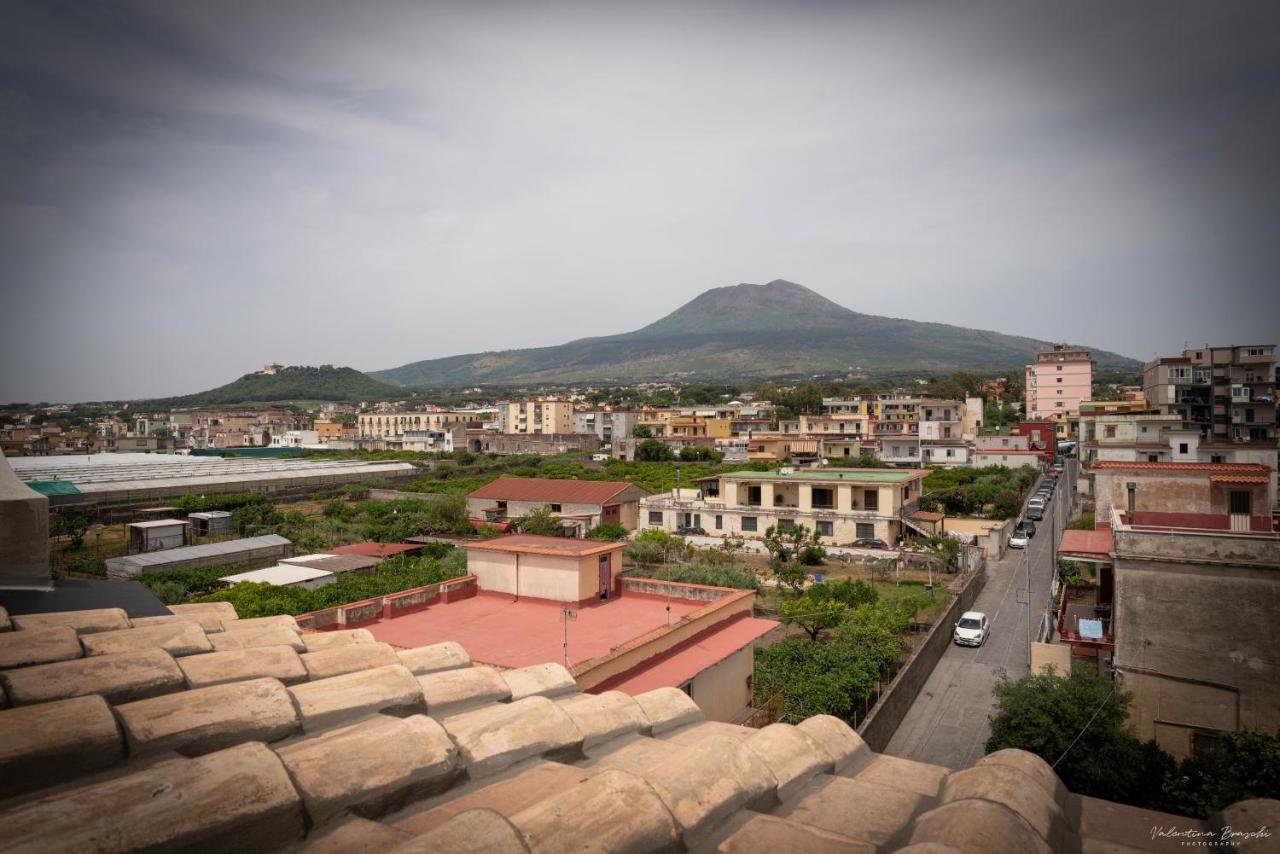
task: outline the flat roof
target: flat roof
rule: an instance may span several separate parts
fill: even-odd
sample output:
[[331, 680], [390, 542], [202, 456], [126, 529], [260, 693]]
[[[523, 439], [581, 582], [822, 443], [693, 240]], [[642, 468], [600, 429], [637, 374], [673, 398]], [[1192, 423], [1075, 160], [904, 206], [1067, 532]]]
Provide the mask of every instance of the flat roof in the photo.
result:
[[383, 558], [352, 554], [337, 555], [325, 553], [321, 554], [305, 555], [300, 557], [284, 558], [280, 560], [281, 564], [304, 566], [320, 569], [334, 574], [376, 567]]
[[616, 500], [621, 493], [636, 487], [631, 482], [540, 478], [527, 478], [504, 476], [471, 492], [468, 497], [479, 499], [526, 501], [539, 501], [550, 503], [604, 504]]
[[281, 564], [273, 566], [223, 577], [222, 582], [233, 584], [245, 582], [263, 582], [280, 586], [313, 580], [326, 577], [332, 577], [334, 573], [310, 567], [285, 564]]
[[159, 520], [154, 520], [129, 523], [127, 527], [144, 529], [161, 528], [185, 525], [189, 525], [189, 521], [177, 519], [163, 519]]
[[796, 480], [817, 481], [846, 481], [872, 483], [900, 483], [923, 478], [929, 474], [927, 470], [913, 469], [875, 469], [857, 468], [843, 469], [828, 468], [824, 469], [802, 469], [787, 473], [775, 471], [764, 472], [752, 471], [738, 471], [721, 474], [721, 478], [742, 479]]
[[170, 616], [171, 612], [150, 590], [138, 582], [94, 579], [67, 579], [56, 581], [52, 590], [30, 590], [0, 589], [0, 605], [12, 615], [35, 614], [117, 607], [123, 609], [129, 617]]
[[[565, 662], [563, 603], [544, 600], [514, 600], [510, 595], [481, 591], [475, 596], [366, 626], [376, 639], [407, 649], [450, 640], [462, 644], [476, 661], [512, 668], [552, 661]], [[663, 598], [638, 595], [625, 595], [606, 602], [578, 607], [576, 620], [568, 621], [568, 657], [570, 666], [607, 655], [617, 647], [668, 624], [667, 602]], [[674, 598], [670, 600], [671, 623], [709, 603]]]
[[467, 550], [494, 551], [510, 553], [537, 554], [564, 557], [582, 557], [625, 549], [626, 543], [620, 542], [590, 540], [574, 538], [521, 534], [507, 536], [465, 544]]
[[237, 557], [246, 553], [266, 548], [283, 548], [291, 545], [291, 541], [279, 535], [271, 534], [254, 537], [237, 539], [111, 558], [105, 561], [108, 567], [118, 564], [138, 567], [147, 566], [156, 566], [198, 559], [225, 557], [230, 561], [234, 561]]
[[1114, 550], [1114, 539], [1110, 526], [1104, 526], [1091, 530], [1066, 529], [1062, 533], [1058, 548], [1059, 555], [1070, 557], [1074, 556], [1088, 559], [1109, 560]]
[[678, 687], [713, 665], [719, 663], [781, 625], [778, 621], [748, 617], [722, 624], [622, 675], [618, 681], [608, 680], [599, 687], [634, 695], [662, 687]]
[[422, 551], [423, 545], [403, 543], [389, 543], [383, 544], [372, 541], [367, 541], [332, 548], [331, 553], [337, 555], [357, 555], [377, 557], [386, 557], [404, 553], [417, 552]]

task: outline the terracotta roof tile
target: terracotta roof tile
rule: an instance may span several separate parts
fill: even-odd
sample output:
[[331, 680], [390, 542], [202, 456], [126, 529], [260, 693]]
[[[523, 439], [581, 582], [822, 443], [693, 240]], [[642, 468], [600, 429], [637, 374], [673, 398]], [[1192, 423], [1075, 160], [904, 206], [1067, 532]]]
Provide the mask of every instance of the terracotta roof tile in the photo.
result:
[[1270, 472], [1271, 468], [1262, 464], [1248, 463], [1226, 463], [1180, 462], [1169, 461], [1159, 462], [1133, 461], [1093, 461], [1089, 467], [1095, 470], [1129, 470], [1162, 472], [1181, 472], [1215, 474], [1264, 474]]
[[848, 725], [827, 715], [755, 730], [707, 719], [688, 694], [671, 687], [631, 695], [624, 692], [580, 693], [562, 665], [542, 664], [506, 671], [474, 666], [457, 643], [394, 652], [357, 629], [299, 637], [291, 617], [240, 621], [224, 610], [187, 610], [185, 626], [244, 624], [206, 637], [249, 640], [268, 635], [297, 640], [301, 658], [292, 643], [173, 657], [160, 646], [171, 620], [117, 630], [159, 645], [138, 651], [37, 664], [50, 642], [59, 656], [93, 636], [75, 634], [98, 617], [67, 616], [0, 636], [0, 649], [18, 650], [0, 665], [0, 681], [18, 706], [0, 712], [0, 822], [9, 848], [76, 852], [166, 847], [282, 851], [516, 852], [574, 850], [867, 851], [897, 849], [1030, 852], [1152, 849], [1150, 828], [1277, 824], [1276, 802], [1253, 801], [1235, 805], [1207, 823], [1071, 795], [1045, 761], [1023, 751], [1000, 750], [960, 772], [874, 753]]
[[534, 478], [502, 477], [470, 493], [468, 498], [570, 504], [608, 504], [626, 490], [636, 488], [634, 484], [627, 482]]

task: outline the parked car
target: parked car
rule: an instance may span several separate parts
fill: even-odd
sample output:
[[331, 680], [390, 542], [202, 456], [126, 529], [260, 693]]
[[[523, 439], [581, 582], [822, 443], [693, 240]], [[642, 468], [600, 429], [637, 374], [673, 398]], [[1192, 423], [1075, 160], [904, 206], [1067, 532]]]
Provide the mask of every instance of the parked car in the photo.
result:
[[861, 538], [856, 540], [852, 543], [852, 547], [858, 548], [877, 549], [884, 550], [889, 548], [889, 545], [883, 540], [875, 538]]
[[1030, 506], [1027, 512], [1027, 518], [1034, 521], [1043, 521], [1043, 507], [1037, 506]]
[[1021, 530], [1028, 537], [1034, 537], [1036, 532], [1036, 527], [1033, 522], [1024, 519], [1017, 524], [1014, 531]]
[[705, 529], [699, 526], [680, 526], [676, 528], [676, 535], [681, 536], [691, 536], [695, 535], [700, 536], [707, 536]]
[[1019, 527], [1014, 530], [1010, 537], [1008, 545], [1010, 548], [1025, 549], [1029, 543], [1029, 536], [1024, 529]]
[[956, 645], [981, 646], [985, 641], [989, 632], [989, 624], [987, 616], [982, 612], [970, 611], [962, 614], [959, 620], [955, 623], [953, 636]]

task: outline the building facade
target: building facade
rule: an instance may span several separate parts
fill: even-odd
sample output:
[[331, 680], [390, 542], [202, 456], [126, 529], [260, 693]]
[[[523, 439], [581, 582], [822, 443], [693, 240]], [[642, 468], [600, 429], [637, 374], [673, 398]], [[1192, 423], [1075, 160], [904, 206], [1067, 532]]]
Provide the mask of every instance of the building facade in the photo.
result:
[[574, 413], [572, 403], [564, 400], [550, 399], [537, 399], [502, 404], [505, 414], [502, 420], [503, 431], [508, 434], [522, 435], [537, 434], [574, 434]]
[[703, 480], [699, 498], [689, 498], [683, 492], [649, 496], [640, 501], [640, 525], [674, 532], [679, 527], [703, 527], [710, 536], [729, 536], [760, 539], [769, 527], [789, 528], [800, 524], [817, 532], [823, 543], [844, 544], [860, 538], [877, 538], [891, 544], [901, 539], [917, 506], [925, 471], [874, 469], [786, 469], [770, 472], [734, 472]]
[[1274, 345], [1240, 345], [1188, 349], [1180, 356], [1157, 359], [1143, 367], [1143, 391], [1149, 405], [1159, 412], [1178, 415], [1188, 426], [1198, 430], [1205, 441], [1221, 443], [1276, 442], [1276, 361]]
[[1060, 438], [1076, 435], [1080, 404], [1091, 399], [1093, 363], [1089, 349], [1071, 347], [1067, 345], [1055, 345], [1052, 349], [1042, 350], [1037, 353], [1035, 362], [1025, 367], [1026, 419], [1031, 420], [1053, 420]]

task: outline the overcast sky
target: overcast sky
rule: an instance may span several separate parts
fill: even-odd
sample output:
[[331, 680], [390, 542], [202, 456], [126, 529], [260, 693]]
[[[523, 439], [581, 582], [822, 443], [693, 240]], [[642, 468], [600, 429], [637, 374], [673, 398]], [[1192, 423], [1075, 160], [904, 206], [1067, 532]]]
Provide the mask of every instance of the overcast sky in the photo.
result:
[[786, 277], [857, 311], [944, 322], [1103, 347], [1142, 359], [1197, 343], [1276, 342], [1280, 321], [1280, 4], [1070, 3], [637, 4], [300, 2], [3, 2], [0, 12], [0, 400], [82, 400], [186, 393], [218, 385], [270, 361], [380, 369], [434, 356], [555, 343], [641, 327], [711, 287]]

